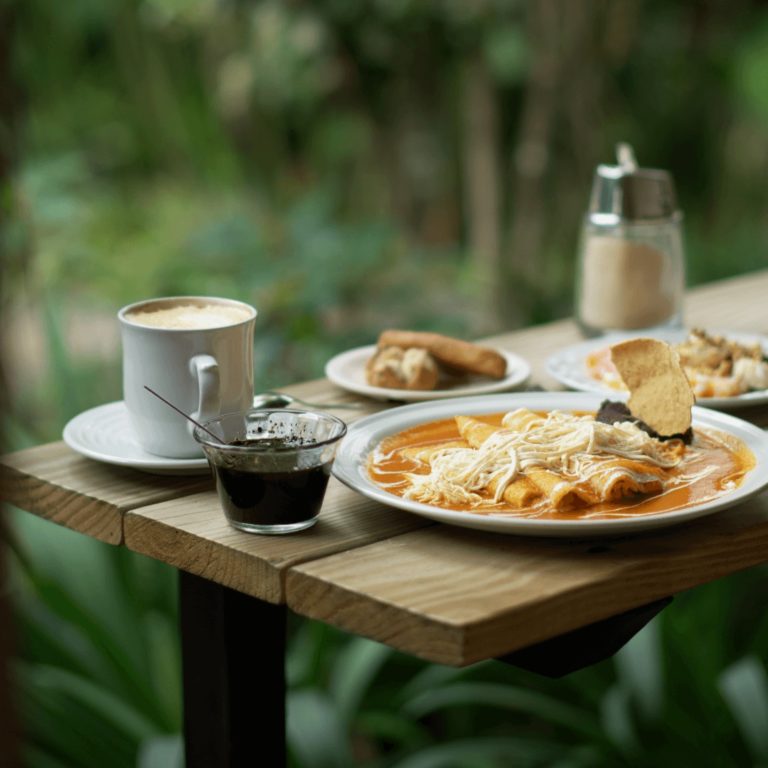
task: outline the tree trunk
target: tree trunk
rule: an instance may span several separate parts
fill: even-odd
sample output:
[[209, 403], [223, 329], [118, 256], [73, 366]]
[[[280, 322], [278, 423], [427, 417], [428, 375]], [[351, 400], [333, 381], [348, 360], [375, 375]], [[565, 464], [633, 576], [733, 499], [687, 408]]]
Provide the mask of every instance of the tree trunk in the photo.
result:
[[[570, 4], [553, 0], [538, 0], [528, 5], [528, 35], [532, 56], [518, 136], [512, 159], [509, 229], [505, 247], [510, 273], [509, 282], [517, 287], [519, 314], [508, 317], [511, 323], [528, 319], [533, 308], [532, 296], [562, 297], [569, 289], [576, 255], [578, 231], [563, 231], [558, 222], [576, 221], [588, 203], [592, 169], [597, 161], [599, 128], [606, 59], [622, 55], [627, 44], [626, 38], [619, 39], [619, 50], [614, 50], [607, 24], [614, 6], [593, 0]], [[562, 238], [559, 252], [546, 246], [557, 246], [557, 240], [549, 237], [552, 230]], [[623, 2], [621, 8], [632, 10], [634, 4]]]
[[503, 327], [505, 283], [501, 259], [501, 235], [500, 174], [499, 121], [496, 95], [491, 78], [481, 52], [477, 52], [468, 62], [464, 76], [463, 150], [465, 202], [467, 239], [480, 288], [479, 299], [485, 310], [483, 320], [488, 329], [496, 331]]
[[[3, 2], [0, 6], [0, 260], [6, 284], [9, 274], [6, 229], [14, 210], [14, 196], [12, 192], [13, 167], [16, 160], [17, 95], [12, 76], [11, 49], [15, 7]], [[20, 766], [19, 734], [14, 702], [15, 688], [11, 685], [10, 672], [10, 662], [13, 651], [13, 624], [6, 586], [8, 582], [6, 568], [6, 520], [4, 516], [0, 520], [0, 762], [9, 768]], [[0, 365], [0, 405], [7, 413], [8, 401], [5, 373]], [[0, 451], [4, 451], [6, 446], [4, 436], [0, 434]], [[0, 309], [6, 304], [4, 299]], [[0, 364], [4, 360], [0, 354]]]
[[527, 24], [532, 56], [517, 141], [513, 153], [510, 203], [512, 207], [506, 247], [510, 284], [514, 286], [515, 302], [508, 306], [507, 321], [516, 326], [527, 319], [531, 306], [529, 292], [537, 272], [536, 266], [541, 256], [542, 235], [545, 219], [551, 218], [555, 212], [544, 203], [545, 179], [550, 163], [551, 137], [557, 106], [557, 88], [560, 75], [560, 14], [567, 4], [560, 4], [555, 0], [538, 0], [529, 5]]

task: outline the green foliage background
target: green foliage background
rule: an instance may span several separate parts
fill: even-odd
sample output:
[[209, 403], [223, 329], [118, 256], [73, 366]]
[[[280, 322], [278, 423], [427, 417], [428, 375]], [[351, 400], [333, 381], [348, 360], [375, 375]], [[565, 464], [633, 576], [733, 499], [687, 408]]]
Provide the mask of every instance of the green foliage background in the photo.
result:
[[[232, 296], [258, 306], [257, 387], [266, 388], [317, 375], [334, 352], [373, 340], [383, 325], [422, 327], [472, 336], [569, 314], [575, 243], [595, 163], [610, 161], [617, 140], [632, 142], [642, 163], [672, 170], [686, 218], [689, 284], [766, 266], [766, 172], [768, 168], [768, 12], [760, 2], [516, 1], [323, 0], [318, 2], [182, 0], [3, 0], [0, 9], [13, 26], [11, 117], [3, 121], [1, 141], [15, 148], [14, 173], [3, 181], [3, 307], [21, 352], [10, 361], [12, 405], [5, 430], [14, 449], [57, 438], [73, 414], [120, 397], [119, 351], [110, 333], [116, 308], [143, 297], [189, 293]], [[311, 622], [291, 622], [289, 663], [291, 761], [298, 768], [362, 765], [383, 768], [546, 766], [768, 765], [768, 623], [763, 606], [768, 583], [766, 569], [755, 569], [680, 597], [614, 659], [559, 681], [544, 680], [491, 661], [462, 671], [429, 665]], [[12, 509], [12, 589], [21, 636], [15, 668], [29, 767], [179, 765], [180, 698], [174, 574], [157, 563], [95, 543]], [[488, 313], [488, 276], [477, 251], [471, 144], [486, 139], [493, 150], [501, 246], [495, 275], [507, 305]], [[476, 71], [491, 100], [494, 131], [472, 135]], [[534, 104], [545, 111], [541, 131], [525, 133]]]

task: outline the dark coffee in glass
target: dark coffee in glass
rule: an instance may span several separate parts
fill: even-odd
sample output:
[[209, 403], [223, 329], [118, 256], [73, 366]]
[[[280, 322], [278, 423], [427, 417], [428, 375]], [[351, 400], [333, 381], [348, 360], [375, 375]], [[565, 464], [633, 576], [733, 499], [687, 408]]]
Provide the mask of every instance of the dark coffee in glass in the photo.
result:
[[204, 425], [216, 435], [221, 435], [222, 443], [217, 443], [202, 430], [195, 430], [195, 437], [202, 445], [213, 471], [221, 504], [227, 518], [232, 525], [242, 530], [258, 533], [286, 533], [301, 530], [314, 524], [320, 511], [330, 475], [337, 443], [347, 430], [342, 421], [328, 414], [285, 409], [269, 410], [255, 409], [241, 414], [229, 414]]

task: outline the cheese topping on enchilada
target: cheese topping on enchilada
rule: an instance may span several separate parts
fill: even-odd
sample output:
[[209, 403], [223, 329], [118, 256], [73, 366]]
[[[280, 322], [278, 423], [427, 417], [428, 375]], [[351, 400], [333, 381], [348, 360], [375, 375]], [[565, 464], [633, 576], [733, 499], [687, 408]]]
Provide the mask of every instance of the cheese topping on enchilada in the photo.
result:
[[510, 514], [544, 517], [610, 517], [666, 511], [723, 493], [737, 486], [755, 462], [748, 449], [729, 435], [698, 430], [691, 447], [676, 439], [663, 441], [651, 436], [631, 422], [608, 424], [597, 422], [591, 414], [558, 412], [538, 413], [523, 408], [508, 413], [474, 418], [463, 416], [422, 425], [385, 439], [369, 458], [369, 476], [382, 487], [406, 498], [446, 508], [489, 514]]

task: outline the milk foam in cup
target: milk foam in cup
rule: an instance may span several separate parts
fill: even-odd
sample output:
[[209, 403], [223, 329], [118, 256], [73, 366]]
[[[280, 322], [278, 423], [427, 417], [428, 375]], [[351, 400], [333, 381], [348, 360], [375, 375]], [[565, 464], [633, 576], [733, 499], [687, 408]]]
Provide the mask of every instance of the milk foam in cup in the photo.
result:
[[135, 436], [140, 446], [149, 453], [170, 458], [195, 458], [203, 455], [192, 435], [192, 424], [144, 388], [149, 387], [197, 421], [206, 421], [228, 412], [241, 411], [251, 406], [253, 398], [253, 337], [257, 309], [241, 302], [222, 298], [193, 296], [153, 299], [125, 306], [118, 314], [123, 342], [123, 395]]
[[229, 326], [248, 320], [252, 316], [249, 311], [236, 306], [209, 304], [178, 304], [165, 307], [138, 309], [127, 314], [126, 319], [130, 322], [145, 326], [177, 330], [198, 330]]

